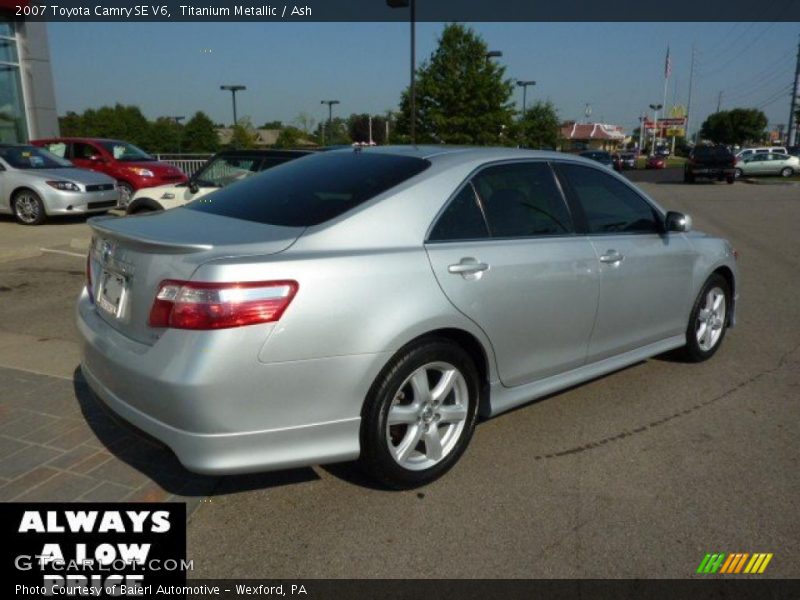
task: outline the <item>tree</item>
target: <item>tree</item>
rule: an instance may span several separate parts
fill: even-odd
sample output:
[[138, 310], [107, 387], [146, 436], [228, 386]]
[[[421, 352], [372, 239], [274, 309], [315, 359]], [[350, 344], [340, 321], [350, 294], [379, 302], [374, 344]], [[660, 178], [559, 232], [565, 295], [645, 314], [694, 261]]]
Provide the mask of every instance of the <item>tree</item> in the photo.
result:
[[194, 115], [185, 125], [183, 133], [182, 148], [184, 152], [193, 153], [213, 153], [217, 151], [219, 147], [219, 141], [214, 124], [210, 118], [202, 111], [198, 111]]
[[349, 135], [348, 126], [348, 122], [344, 119], [340, 117], [334, 117], [329, 124], [328, 120], [318, 123], [316, 134], [317, 139], [321, 140], [326, 145], [340, 145], [353, 143]]
[[293, 124], [307, 135], [311, 135], [313, 130], [316, 123], [315, 119], [310, 115], [306, 112], [302, 112], [297, 115], [293, 121]]
[[718, 144], [725, 144], [742, 145], [748, 142], [756, 142], [762, 139], [768, 123], [767, 117], [761, 110], [737, 108], [729, 111], [722, 111], [712, 114], [703, 122], [700, 132], [701, 137]]
[[536, 149], [543, 148], [555, 149], [558, 144], [560, 124], [556, 107], [549, 101], [538, 101], [525, 111], [517, 125], [518, 138], [524, 147]]
[[238, 149], [249, 149], [255, 146], [257, 139], [257, 135], [253, 127], [249, 117], [243, 117], [233, 126], [230, 147]]
[[274, 120], [272, 121], [268, 121], [263, 124], [261, 128], [264, 129], [282, 129], [283, 125], [282, 121], [278, 120]]
[[[350, 137], [353, 142], [359, 142], [368, 143], [370, 140], [370, 115], [366, 114], [353, 114], [348, 119], [348, 129]], [[386, 143], [385, 136], [386, 124], [386, 118], [379, 116], [372, 116], [372, 141], [377, 144], [382, 144]]]
[[[438, 47], [417, 71], [416, 116], [416, 142], [439, 143], [488, 144], [509, 143], [507, 132], [511, 127], [514, 111], [510, 100], [513, 90], [513, 81], [504, 78], [505, 68], [486, 58], [488, 47], [481, 37], [471, 29], [460, 24], [450, 24], [445, 27], [438, 41]], [[400, 134], [408, 135], [410, 131], [410, 96], [408, 89], [403, 92], [397, 126]]]
[[295, 148], [299, 146], [304, 137], [304, 133], [298, 128], [290, 126], [286, 126], [281, 131], [274, 146], [277, 148]]
[[59, 117], [59, 129], [62, 136], [69, 137], [79, 137], [84, 135], [82, 117], [73, 111], [68, 111], [65, 116]]

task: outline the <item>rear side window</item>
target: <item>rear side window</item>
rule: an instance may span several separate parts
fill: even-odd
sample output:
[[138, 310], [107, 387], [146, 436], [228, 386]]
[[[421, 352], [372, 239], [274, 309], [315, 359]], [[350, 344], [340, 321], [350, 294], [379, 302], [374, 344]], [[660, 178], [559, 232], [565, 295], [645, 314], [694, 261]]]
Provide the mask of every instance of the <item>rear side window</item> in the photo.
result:
[[340, 215], [420, 173], [431, 164], [421, 158], [362, 152], [333, 152], [307, 156], [275, 167], [186, 205], [188, 209], [249, 221], [280, 226], [303, 227], [317, 225]]
[[596, 169], [579, 165], [561, 164], [559, 169], [573, 191], [585, 214], [588, 224], [588, 234], [640, 233], [660, 233], [660, 226], [655, 209], [646, 201], [628, 186], [611, 175]]
[[429, 237], [430, 241], [450, 241], [483, 239], [488, 237], [489, 233], [482, 213], [477, 201], [472, 185], [467, 184], [452, 200], [435, 225]]
[[570, 214], [549, 165], [543, 162], [500, 165], [487, 168], [474, 177], [473, 182], [481, 200], [492, 237], [505, 238], [561, 235], [574, 232]]

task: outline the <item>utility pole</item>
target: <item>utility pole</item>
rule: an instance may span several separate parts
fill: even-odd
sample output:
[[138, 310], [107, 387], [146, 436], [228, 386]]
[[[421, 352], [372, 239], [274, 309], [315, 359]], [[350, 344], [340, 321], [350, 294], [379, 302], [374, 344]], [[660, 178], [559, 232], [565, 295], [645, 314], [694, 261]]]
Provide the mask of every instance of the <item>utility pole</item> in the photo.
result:
[[640, 117], [639, 148], [640, 154], [643, 150], [644, 144], [644, 133], [646, 118], [646, 114], [647, 113], [643, 112]]
[[723, 91], [720, 91], [718, 94], [718, 100], [717, 105], [716, 112], [719, 113], [721, 109], [721, 105], [723, 93]]
[[[327, 126], [327, 132], [329, 139], [331, 136], [332, 114], [332, 109], [333, 105], [340, 104], [340, 100], [322, 100], [320, 104], [328, 104], [329, 114]], [[324, 140], [325, 130], [323, 127], [323, 142]]]
[[787, 136], [788, 141], [787, 145], [792, 146], [796, 145], [798, 141], [797, 136], [798, 130], [796, 114], [798, 107], [798, 96], [800, 93], [800, 42], [798, 42], [798, 49], [795, 76], [792, 90], [790, 106], [790, 112]]
[[688, 91], [688, 95], [686, 115], [686, 128], [685, 135], [687, 141], [689, 136], [691, 113], [692, 94], [693, 84], [693, 77], [695, 65], [695, 56], [696, 50], [694, 42], [692, 46], [692, 51]]

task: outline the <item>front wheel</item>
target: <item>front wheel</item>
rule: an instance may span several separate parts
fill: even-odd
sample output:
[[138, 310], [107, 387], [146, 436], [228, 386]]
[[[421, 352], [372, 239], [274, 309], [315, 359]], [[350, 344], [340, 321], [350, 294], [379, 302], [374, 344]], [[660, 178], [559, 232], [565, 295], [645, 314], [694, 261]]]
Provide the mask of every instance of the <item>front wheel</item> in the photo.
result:
[[718, 274], [713, 274], [706, 282], [696, 300], [689, 321], [686, 333], [687, 343], [683, 350], [683, 355], [689, 362], [702, 362], [712, 357], [717, 351], [725, 335], [729, 320], [728, 312], [731, 307], [731, 290], [727, 280]]
[[122, 181], [118, 181], [117, 185], [119, 192], [119, 206], [124, 208], [129, 204], [135, 191], [131, 185], [126, 182]]
[[782, 177], [788, 177], [792, 176], [794, 172], [792, 168], [788, 167], [782, 169], [780, 173]]
[[385, 368], [373, 385], [367, 398], [362, 415], [360, 463], [363, 469], [376, 480], [394, 489], [410, 489], [430, 483], [444, 474], [458, 461], [470, 441], [476, 422], [480, 386], [477, 370], [471, 357], [461, 348], [448, 340], [430, 339], [414, 344], [400, 351]]
[[31, 190], [20, 190], [14, 197], [12, 201], [14, 216], [19, 223], [26, 225], [41, 225], [46, 219], [46, 213], [44, 205], [39, 195]]
[[684, 182], [689, 184], [694, 183], [695, 179], [695, 177], [691, 174], [685, 171], [684, 176]]

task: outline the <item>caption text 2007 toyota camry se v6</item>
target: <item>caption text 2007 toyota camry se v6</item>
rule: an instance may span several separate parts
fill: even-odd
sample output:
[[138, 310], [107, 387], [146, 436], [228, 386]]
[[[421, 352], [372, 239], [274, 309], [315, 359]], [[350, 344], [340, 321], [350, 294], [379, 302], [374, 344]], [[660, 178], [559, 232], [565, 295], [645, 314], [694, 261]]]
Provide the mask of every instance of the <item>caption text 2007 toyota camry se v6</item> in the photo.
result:
[[569, 155], [510, 149], [385, 147], [366, 150], [337, 150], [304, 157], [170, 211], [142, 216], [92, 219], [93, 239], [87, 266], [88, 283], [78, 302], [78, 323], [84, 342], [83, 374], [94, 392], [120, 416], [170, 446], [187, 469], [204, 473], [241, 473], [357, 459], [373, 477], [394, 488], [409, 488], [433, 481], [454, 465], [470, 442], [478, 415], [492, 416], [534, 399], [678, 347], [690, 362], [712, 357], [733, 322], [737, 283], [736, 254], [727, 241], [692, 231], [689, 216], [664, 210], [620, 176], [593, 162]]

